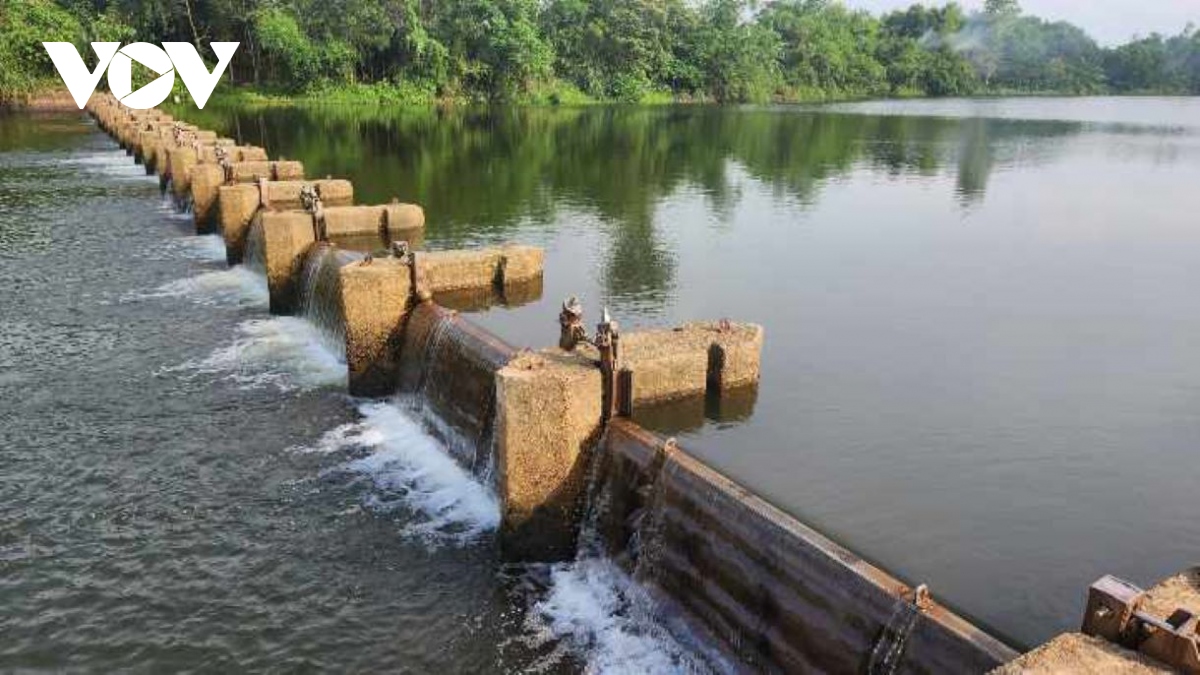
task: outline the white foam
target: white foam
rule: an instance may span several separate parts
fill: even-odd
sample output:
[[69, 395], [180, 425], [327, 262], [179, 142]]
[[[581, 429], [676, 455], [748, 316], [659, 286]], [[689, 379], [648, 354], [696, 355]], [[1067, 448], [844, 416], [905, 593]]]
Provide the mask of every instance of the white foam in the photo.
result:
[[238, 334], [233, 343], [215, 351], [203, 360], [190, 361], [175, 367], [164, 369], [167, 373], [184, 373], [191, 377], [207, 374], [224, 374], [244, 389], [274, 387], [282, 391], [305, 390], [344, 384], [346, 373], [346, 366], [341, 357], [324, 347], [318, 329], [303, 319], [292, 317], [273, 317], [268, 319], [246, 321], [239, 325]]
[[607, 558], [589, 558], [552, 566], [549, 590], [544, 598], [535, 604], [528, 618], [529, 628], [535, 631], [547, 631], [555, 638], [563, 640], [586, 662], [585, 672], [609, 675], [637, 673], [713, 673], [715, 666], [680, 643], [656, 618], [655, 604], [647, 590]]
[[71, 166], [95, 173], [101, 173], [107, 176], [133, 180], [158, 181], [157, 176], [146, 173], [143, 166], [135, 163], [134, 159], [123, 151], [111, 151], [94, 154], [80, 155], [54, 160], [56, 166]]
[[[268, 306], [269, 296], [265, 278], [240, 265], [231, 268], [202, 274], [169, 282], [151, 291], [146, 291], [127, 293], [120, 298], [120, 302], [134, 302], [165, 298], [184, 298], [201, 305], [216, 306]], [[197, 243], [196, 255], [213, 255], [203, 247], [211, 247], [211, 242]], [[224, 258], [223, 247], [220, 254]]]
[[[224, 262], [226, 258], [225, 246], [223, 238], [217, 234], [178, 237], [167, 239], [160, 244], [142, 253], [143, 257], [154, 260], [166, 260], [181, 259], [205, 262]], [[191, 216], [185, 216], [189, 221]], [[169, 219], [175, 215], [168, 215]]]
[[434, 546], [445, 543], [468, 544], [499, 525], [500, 512], [498, 501], [492, 492], [456, 463], [438, 441], [426, 432], [421, 423], [395, 404], [384, 402], [365, 402], [358, 407], [363, 419], [356, 423], [344, 425], [328, 432], [313, 447], [296, 449], [302, 452], [330, 453], [359, 448], [371, 449], [370, 455], [348, 461], [339, 468], [369, 477], [378, 491], [368, 499], [367, 506], [377, 510], [391, 510], [401, 506], [411, 511], [418, 518], [404, 527], [404, 534], [417, 537]]

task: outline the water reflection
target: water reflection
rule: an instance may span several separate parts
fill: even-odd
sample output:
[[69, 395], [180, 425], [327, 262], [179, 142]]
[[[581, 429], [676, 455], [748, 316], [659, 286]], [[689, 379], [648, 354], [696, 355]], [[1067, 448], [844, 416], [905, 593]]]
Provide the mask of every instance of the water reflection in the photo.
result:
[[773, 502], [907, 579], [931, 583], [939, 597], [1026, 646], [1076, 625], [1082, 589], [1101, 574], [1113, 572], [1146, 582], [1192, 562], [1198, 537], [1191, 454], [1200, 420], [1195, 394], [1200, 368], [1191, 336], [1200, 334], [1190, 290], [1199, 283], [1195, 185], [1200, 184], [1200, 132], [1179, 120], [1200, 119], [1196, 100], [1159, 119], [1154, 101], [1094, 102], [906, 103], [899, 107], [722, 109], [704, 108], [456, 111], [420, 114], [363, 108], [205, 112], [211, 125], [307, 163], [311, 174], [352, 178], [362, 202], [417, 201], [428, 210], [428, 247], [474, 246], [512, 239], [547, 248], [544, 295], [514, 307], [509, 301], [471, 317], [512, 344], [537, 348], [555, 342], [559, 301], [568, 294], [582, 296], [591, 318], [608, 302], [625, 329], [725, 316], [764, 324], [763, 381], [752, 405], [710, 411], [697, 399], [640, 418]]
[[674, 286], [676, 260], [659, 227], [655, 211], [663, 199], [687, 188], [699, 191], [718, 218], [733, 213], [742, 197], [730, 169], [735, 163], [753, 179], [770, 186], [777, 197], [810, 207], [825, 184], [863, 167], [893, 176], [930, 176], [952, 171], [961, 203], [967, 208], [983, 199], [993, 172], [1009, 164], [1050, 161], [1063, 140], [1080, 133], [1086, 125], [1076, 122], [849, 114], [783, 109], [646, 108], [441, 110], [428, 112], [345, 106], [309, 108], [215, 109], [180, 113], [244, 142], [266, 146], [274, 156], [302, 159], [311, 176], [336, 175], [353, 179], [359, 203], [381, 203], [394, 197], [422, 204], [431, 216], [431, 246], [454, 247], [503, 240], [519, 227], [530, 224], [549, 226], [566, 207], [597, 216], [609, 235], [601, 272], [607, 299], [654, 307], [668, 301]]

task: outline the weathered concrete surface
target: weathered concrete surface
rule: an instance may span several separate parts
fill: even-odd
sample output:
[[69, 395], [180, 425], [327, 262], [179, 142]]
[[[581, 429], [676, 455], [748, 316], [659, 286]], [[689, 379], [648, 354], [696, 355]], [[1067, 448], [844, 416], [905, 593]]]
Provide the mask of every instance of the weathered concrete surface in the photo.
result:
[[[194, 220], [199, 233], [211, 232], [218, 224], [220, 187], [227, 182], [226, 169], [219, 164], [215, 153], [216, 146], [201, 149], [201, 161], [191, 168], [190, 185]], [[229, 167], [229, 173], [234, 178], [233, 182], [250, 182], [256, 180], [260, 170], [268, 180], [290, 180], [303, 178], [303, 166], [298, 162], [271, 162], [265, 160], [265, 150], [252, 146], [238, 146], [229, 149], [233, 161]], [[245, 159], [262, 155], [262, 159]]]
[[197, 152], [191, 147], [175, 147], [168, 150], [168, 158], [170, 169], [170, 175], [172, 183], [172, 191], [176, 198], [182, 199], [190, 194], [190, 175], [191, 169], [198, 164]]
[[500, 247], [471, 250], [421, 252], [417, 253], [417, 262], [428, 285], [428, 290], [433, 293], [441, 293], [481, 288], [503, 288], [508, 285], [528, 282], [541, 276], [544, 262], [544, 252], [538, 247], [516, 245], [507, 245]]
[[192, 200], [193, 219], [197, 233], [206, 233], [215, 230], [217, 207], [217, 201], [220, 187], [224, 182], [224, 169], [218, 164], [209, 162], [198, 164], [192, 168], [190, 184]]
[[367, 263], [353, 263], [341, 268], [341, 288], [350, 394], [357, 396], [383, 396], [393, 393], [397, 385], [405, 322], [412, 294], [410, 266], [386, 257]]
[[219, 187], [217, 202], [219, 225], [226, 244], [227, 260], [230, 264], [240, 264], [244, 255], [246, 234], [253, 219], [260, 209], [275, 210], [300, 209], [302, 205], [299, 198], [301, 189], [308, 184], [314, 185], [320, 194], [325, 207], [348, 205], [353, 202], [353, 187], [349, 181], [335, 179], [311, 181], [270, 181], [259, 184], [247, 184], [225, 185]]
[[299, 282], [299, 271], [308, 250], [316, 241], [311, 214], [295, 211], [272, 212], [268, 210], [260, 215], [263, 234], [263, 255], [270, 299], [270, 311], [274, 314], [290, 314], [295, 311], [297, 300], [297, 286]]
[[1161, 581], [1148, 590], [1143, 605], [1144, 609], [1157, 616], [1168, 617], [1177, 609], [1185, 609], [1196, 615], [1200, 615], [1200, 567], [1195, 567]]
[[[670, 443], [621, 418], [609, 423], [597, 472], [599, 489], [605, 491], [604, 508], [597, 514], [598, 530], [609, 552], [637, 573], [638, 578], [669, 595], [753, 669], [771, 672], [864, 673], [877, 644], [913, 589], [794, 519]], [[916, 619], [899, 656], [896, 673], [981, 673], [1015, 658], [1017, 653], [932, 600]]]
[[587, 483], [587, 474], [593, 449], [601, 431], [601, 377], [598, 368], [586, 357], [554, 350], [520, 354], [497, 374], [497, 393], [495, 438], [498, 492], [502, 505], [500, 541], [503, 556], [511, 560], [565, 560], [574, 557], [577, 530]]
[[251, 222], [258, 211], [261, 203], [258, 185], [248, 184], [218, 187], [218, 198], [217, 202], [219, 227], [225, 242], [228, 265], [240, 264], [243, 260], [246, 238]]
[[272, 181], [288, 181], [303, 180], [305, 176], [302, 162], [287, 160], [269, 161], [264, 158], [260, 160], [247, 159], [231, 164], [232, 183], [254, 183], [261, 179]]
[[1057, 636], [1049, 642], [1007, 664], [991, 671], [992, 675], [1172, 675], [1175, 671], [1140, 654], [1120, 647], [1100, 638], [1074, 633], [1068, 633]]
[[409, 240], [415, 232], [423, 231], [426, 223], [425, 211], [419, 205], [394, 202], [384, 206], [385, 212], [385, 225], [386, 233], [393, 239], [404, 239]]
[[394, 204], [381, 206], [333, 206], [325, 208], [325, 232], [330, 237], [347, 237], [361, 235], [389, 236], [393, 238], [401, 238], [415, 230], [422, 230], [425, 224], [424, 211], [419, 206], [407, 204]]
[[264, 148], [253, 146], [224, 145], [211, 145], [201, 146], [198, 158], [199, 163], [215, 163], [219, 161], [217, 150], [222, 147], [229, 161], [235, 163], [253, 161], [267, 161], [267, 154]]
[[[1042, 674], [1061, 673], [1067, 674], [1114, 673], [1137, 675], [1156, 673], [1175, 673], [1174, 669], [1148, 655], [1119, 646], [1102, 638], [1076, 633], [1066, 633], [1035, 649], [1009, 664], [993, 671], [992, 675], [1016, 675], [1020, 673]], [[1200, 566], [1165, 579], [1146, 591], [1138, 610], [1164, 620], [1180, 609], [1200, 616]]]
[[[630, 380], [632, 397], [629, 403], [635, 407], [656, 405], [680, 399], [752, 386], [759, 381], [764, 331], [760, 325], [725, 321], [688, 323], [674, 328], [647, 330], [622, 334], [620, 338], [620, 368]], [[598, 358], [597, 350], [586, 344], [580, 346], [580, 351], [593, 358]]]

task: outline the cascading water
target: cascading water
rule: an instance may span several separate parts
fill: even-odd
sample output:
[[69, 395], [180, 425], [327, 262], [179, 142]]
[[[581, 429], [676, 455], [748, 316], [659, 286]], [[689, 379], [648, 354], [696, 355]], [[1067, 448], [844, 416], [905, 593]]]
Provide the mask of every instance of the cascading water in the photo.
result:
[[409, 317], [402, 350], [398, 389], [402, 399], [445, 444], [454, 457], [488, 485], [492, 483], [494, 471], [493, 423], [495, 407], [495, 373], [506, 364], [514, 352], [513, 348], [462, 320], [454, 313], [430, 304], [422, 304], [413, 309]]
[[924, 587], [919, 587], [914, 600], [904, 597], [897, 599], [893, 612], [873, 647], [867, 670], [868, 675], [890, 675], [894, 674], [903, 658], [907, 643], [921, 615], [919, 603]]
[[344, 356], [345, 348], [345, 332], [342, 316], [339, 276], [341, 268], [358, 258], [355, 254], [325, 243], [314, 244], [306, 256], [299, 287], [298, 314], [319, 329], [325, 347], [334, 353]]
[[265, 235], [260, 218], [255, 217], [251, 224], [246, 236], [243, 264], [249, 269], [265, 277], [266, 273], [265, 254]]

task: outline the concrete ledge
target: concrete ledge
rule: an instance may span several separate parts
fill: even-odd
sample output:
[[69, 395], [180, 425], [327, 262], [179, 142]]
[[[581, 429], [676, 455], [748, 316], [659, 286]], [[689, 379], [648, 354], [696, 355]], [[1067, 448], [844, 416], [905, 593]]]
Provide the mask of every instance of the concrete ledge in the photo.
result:
[[1057, 636], [1049, 642], [1005, 665], [991, 671], [991, 675], [1090, 675], [1099, 674], [1132, 675], [1174, 675], [1175, 671], [1142, 655], [1112, 644], [1100, 638], [1074, 633], [1068, 633]]
[[190, 194], [190, 173], [192, 168], [198, 164], [197, 152], [192, 147], [176, 147], [169, 150], [170, 175], [172, 183], [172, 191], [176, 198], [181, 199]]
[[[1065, 674], [1118, 673], [1133, 675], [1175, 673], [1175, 669], [1157, 659], [1170, 660], [1177, 665], [1187, 664], [1186, 653], [1174, 652], [1165, 644], [1154, 642], [1167, 634], [1157, 631], [1141, 637], [1141, 644], [1128, 643], [1128, 647], [1136, 647], [1139, 652], [1108, 640], [1121, 638], [1117, 636], [1098, 637], [1079, 633], [1066, 633], [1058, 636], [1008, 664], [993, 671], [991, 675], [1015, 675], [1027, 673], [1035, 675]], [[1179, 610], [1200, 617], [1200, 566], [1162, 580], [1142, 595], [1137, 610], [1165, 622]], [[1094, 629], [1103, 626], [1115, 627], [1105, 623], [1106, 619], [1098, 619], [1090, 628]], [[1096, 617], [1085, 616], [1083, 630], [1090, 632], [1089, 623]], [[1114, 579], [1119, 584], [1140, 593], [1140, 589]], [[1119, 613], [1113, 612], [1110, 617], [1118, 617]], [[1191, 672], [1184, 665], [1183, 672]], [[1097, 635], [1106, 634], [1101, 629]]]
[[[610, 422], [604, 444], [599, 489], [612, 490], [608, 510], [600, 514], [601, 530], [610, 553], [639, 570], [639, 576], [678, 602], [752, 668], [772, 672], [862, 672], [902, 600], [912, 589], [786, 514], [678, 448], [624, 419]], [[896, 673], [980, 673], [1012, 659], [1017, 653], [932, 600], [908, 634]]]
[[353, 203], [353, 186], [349, 181], [334, 179], [311, 181], [271, 181], [261, 184], [246, 184], [226, 185], [219, 187], [217, 199], [219, 218], [219, 226], [226, 243], [227, 261], [231, 264], [240, 264], [244, 255], [246, 233], [253, 219], [260, 209], [271, 210], [302, 209], [299, 196], [302, 188], [309, 184], [315, 185], [326, 207], [349, 205]]
[[544, 252], [538, 247], [514, 245], [507, 245], [502, 247], [465, 251], [438, 251], [417, 253], [417, 263], [428, 286], [428, 290], [433, 293], [444, 293], [477, 288], [501, 288], [530, 281], [541, 276], [544, 259]]
[[380, 259], [369, 262], [352, 263], [343, 267], [340, 272], [342, 305], [346, 339], [346, 353], [349, 376], [349, 393], [355, 396], [385, 396], [395, 392], [399, 374], [399, 357], [403, 341], [404, 325], [412, 294], [411, 272], [408, 266], [395, 259]]
[[217, 201], [220, 187], [224, 181], [224, 170], [220, 165], [213, 163], [200, 163], [193, 167], [191, 173], [191, 188], [193, 219], [197, 233], [203, 234], [214, 230], [217, 220]]
[[258, 187], [251, 183], [219, 187], [217, 200], [219, 229], [221, 230], [225, 243], [228, 263], [232, 265], [242, 263], [244, 255], [246, 235], [252, 220], [259, 209], [261, 201]]
[[386, 230], [386, 213], [383, 207], [375, 206], [341, 206], [324, 208], [326, 234], [331, 237], [370, 234], [381, 236]]
[[499, 544], [505, 560], [567, 560], [574, 557], [577, 531], [581, 517], [591, 453], [601, 432], [601, 373], [588, 358], [555, 350], [541, 352], [520, 354], [497, 374], [496, 439], [497, 488], [503, 505]]
[[232, 183], [254, 183], [261, 179], [273, 181], [286, 181], [303, 180], [305, 175], [303, 163], [296, 161], [269, 161], [264, 157], [260, 159], [245, 159], [231, 164]]
[[424, 229], [426, 222], [425, 212], [419, 205], [399, 203], [398, 202], [383, 206], [385, 213], [385, 226], [387, 234], [393, 239], [407, 238], [412, 232]]
[[303, 263], [305, 254], [316, 241], [311, 214], [296, 211], [272, 212], [261, 213], [260, 225], [263, 235], [263, 256], [270, 298], [270, 311], [274, 314], [292, 314], [297, 305], [297, 287], [299, 280], [299, 271]]

